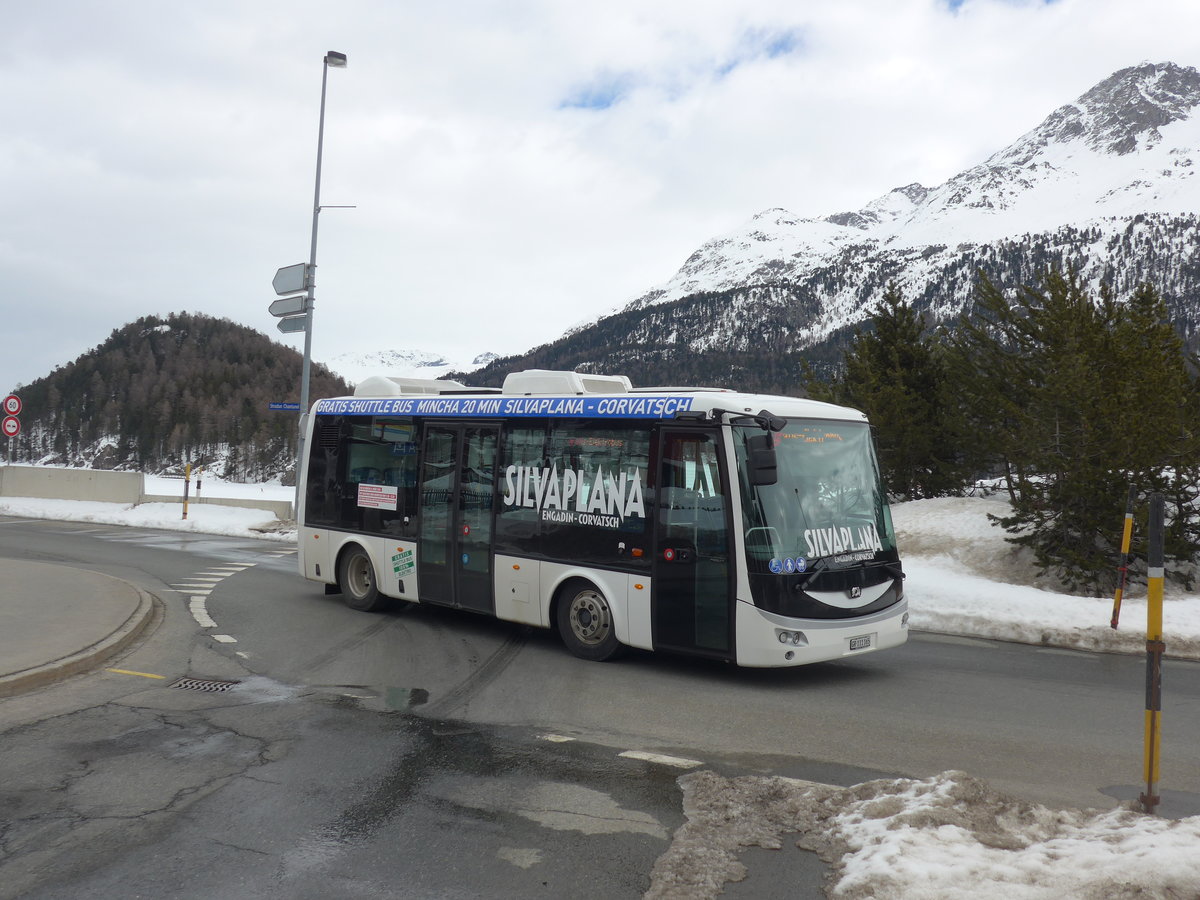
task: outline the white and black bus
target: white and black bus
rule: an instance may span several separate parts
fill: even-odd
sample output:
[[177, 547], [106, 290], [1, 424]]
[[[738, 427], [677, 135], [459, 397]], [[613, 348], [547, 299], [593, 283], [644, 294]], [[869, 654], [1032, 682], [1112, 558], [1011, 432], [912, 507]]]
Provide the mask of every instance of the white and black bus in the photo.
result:
[[583, 659], [608, 660], [623, 646], [689, 653], [749, 666], [794, 666], [896, 646], [906, 641], [908, 614], [894, 532], [867, 421], [859, 411], [808, 400], [694, 388], [633, 388], [626, 377], [535, 370], [509, 374], [502, 389], [469, 388], [450, 381], [374, 377], [360, 384], [352, 397], [318, 400], [307, 419], [298, 509], [300, 573], [361, 610], [374, 610], [391, 599], [459, 608], [558, 631], [567, 647]]

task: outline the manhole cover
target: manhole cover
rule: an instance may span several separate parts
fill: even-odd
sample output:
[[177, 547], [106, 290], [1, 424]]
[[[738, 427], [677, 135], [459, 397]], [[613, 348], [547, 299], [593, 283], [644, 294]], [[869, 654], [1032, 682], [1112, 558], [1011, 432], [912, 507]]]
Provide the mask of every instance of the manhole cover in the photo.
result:
[[174, 683], [170, 687], [176, 689], [206, 692], [223, 692], [228, 690], [239, 683], [238, 681], [228, 681], [208, 680], [189, 678], [183, 678]]

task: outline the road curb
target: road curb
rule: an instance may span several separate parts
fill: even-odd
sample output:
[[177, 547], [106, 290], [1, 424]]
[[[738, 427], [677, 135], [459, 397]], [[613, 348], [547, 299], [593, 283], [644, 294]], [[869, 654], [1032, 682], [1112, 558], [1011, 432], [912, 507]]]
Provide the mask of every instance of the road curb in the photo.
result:
[[93, 572], [92, 576], [109, 579], [126, 587], [137, 596], [137, 608], [119, 626], [106, 636], [76, 652], [42, 664], [0, 677], [0, 698], [10, 697], [36, 689], [65, 678], [96, 668], [134, 643], [146, 630], [154, 618], [156, 600], [152, 595], [130, 583], [114, 577]]

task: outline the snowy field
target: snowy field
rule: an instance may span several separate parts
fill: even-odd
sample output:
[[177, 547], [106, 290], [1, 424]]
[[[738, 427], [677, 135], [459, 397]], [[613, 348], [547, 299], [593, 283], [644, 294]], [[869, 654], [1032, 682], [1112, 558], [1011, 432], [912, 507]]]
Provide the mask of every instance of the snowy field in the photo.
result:
[[[1200, 816], [1174, 821], [1147, 816], [1131, 810], [1053, 810], [1004, 795], [963, 772], [948, 772], [927, 780], [877, 780], [845, 789], [771, 777], [722, 778], [710, 771], [681, 777], [687, 821], [656, 866], [648, 898], [717, 898], [725, 881], [743, 876], [736, 852], [746, 846], [776, 847], [800, 834], [800, 845], [818, 852], [834, 867], [829, 896], [846, 900], [873, 898], [1036, 900], [1056, 898], [1200, 898]], [[946, 498], [899, 504], [892, 509], [905, 568], [913, 628], [918, 630], [1108, 652], [1144, 653], [1146, 609], [1144, 585], [1128, 590], [1118, 632], [1109, 627], [1112, 599], [1072, 597], [1036, 580], [1029, 555], [1004, 542], [1004, 532], [990, 525], [986, 514], [1007, 509], [998, 498]], [[292, 500], [294, 489], [275, 485], [237, 485], [204, 478], [202, 503], [190, 503], [186, 522], [178, 504], [117, 504], [0, 497], [0, 514], [181, 530], [294, 542], [295, 528], [266, 512], [219, 505], [222, 496]], [[1168, 582], [1163, 606], [1167, 655], [1200, 660], [1200, 594], [1184, 594]], [[183, 495], [180, 480], [146, 478], [147, 493]]]

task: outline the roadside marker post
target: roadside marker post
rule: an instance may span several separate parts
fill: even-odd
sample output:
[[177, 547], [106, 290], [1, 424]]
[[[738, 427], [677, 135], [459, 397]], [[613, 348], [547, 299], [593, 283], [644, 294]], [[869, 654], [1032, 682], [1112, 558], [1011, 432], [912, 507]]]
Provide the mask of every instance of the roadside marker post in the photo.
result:
[[1147, 790], [1139, 798], [1146, 813], [1152, 814], [1160, 801], [1158, 789], [1161, 742], [1161, 717], [1162, 659], [1165, 649], [1163, 637], [1164, 526], [1164, 497], [1156, 492], [1150, 499], [1148, 538], [1148, 578], [1146, 647], [1147, 657], [1144, 756], [1144, 772]]
[[1127, 578], [1128, 566], [1128, 559], [1134, 520], [1134, 507], [1137, 491], [1135, 486], [1131, 484], [1128, 490], [1126, 510], [1125, 514], [1118, 572], [1118, 583], [1116, 589], [1110, 626], [1115, 631], [1118, 627], [1119, 618], [1123, 593]]

